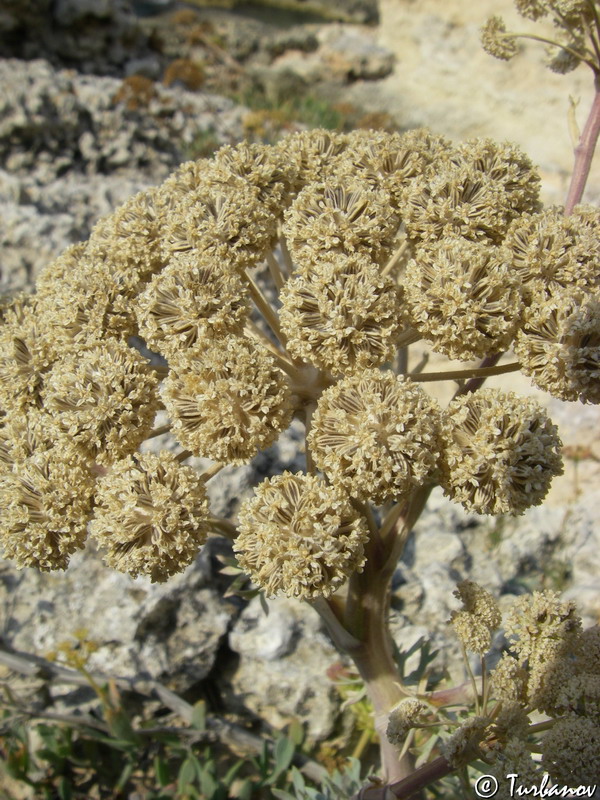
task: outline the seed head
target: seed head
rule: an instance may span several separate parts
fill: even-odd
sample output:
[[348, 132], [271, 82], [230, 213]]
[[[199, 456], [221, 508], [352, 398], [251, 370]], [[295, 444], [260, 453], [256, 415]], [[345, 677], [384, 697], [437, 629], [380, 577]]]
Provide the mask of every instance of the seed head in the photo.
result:
[[255, 489], [255, 496], [243, 504], [239, 513], [239, 534], [233, 546], [240, 565], [270, 597], [282, 592], [288, 596], [308, 600], [331, 596], [355, 571], [361, 571], [365, 561], [364, 546], [368, 538], [366, 522], [357, 514], [341, 487], [326, 484], [314, 475], [294, 474], [287, 472], [264, 481]]
[[221, 262], [203, 252], [191, 250], [174, 254], [168, 266], [159, 275], [155, 276], [138, 299], [135, 310], [138, 321], [140, 333], [150, 348], [168, 358], [191, 347], [202, 337], [214, 338], [229, 333], [241, 333], [250, 308], [246, 295], [248, 288], [239, 274], [222, 268]]
[[399, 498], [413, 486], [421, 485], [434, 478], [439, 450], [438, 428], [439, 412], [435, 404], [419, 386], [390, 372], [370, 369], [344, 378], [321, 394], [307, 441], [317, 466], [324, 471], [333, 483], [344, 487], [352, 496], [379, 504], [393, 498]]
[[481, 43], [483, 48], [487, 53], [496, 58], [507, 61], [513, 58], [518, 52], [518, 48], [516, 38], [508, 34], [504, 20], [498, 16], [492, 16], [486, 22], [481, 31]]
[[362, 254], [379, 263], [389, 255], [400, 220], [390, 209], [389, 196], [382, 190], [371, 189], [354, 181], [342, 184], [332, 179], [328, 183], [310, 184], [303, 189], [285, 215], [283, 230], [292, 256], [300, 267], [309, 268], [334, 252], [349, 255]]
[[45, 407], [52, 414], [57, 429], [68, 436], [88, 457], [104, 465], [134, 451], [145, 438], [151, 429], [158, 406], [156, 391], [157, 380], [144, 358], [135, 350], [116, 340], [107, 340], [101, 344], [83, 347], [71, 353], [67, 352], [62, 360], [56, 362], [45, 383], [44, 394]]
[[419, 723], [419, 719], [428, 712], [428, 708], [423, 702], [416, 698], [405, 698], [392, 708], [389, 715], [386, 736], [390, 743], [401, 747], [404, 743], [409, 731]]
[[364, 256], [343, 256], [337, 254], [326, 256], [311, 272], [288, 280], [280, 294], [282, 306], [280, 313], [281, 327], [287, 338], [287, 349], [292, 356], [306, 361], [333, 374], [345, 374], [381, 364], [391, 359], [395, 351], [395, 343], [403, 328], [402, 291], [392, 279], [382, 277], [376, 265]]
[[550, 295], [536, 294], [523, 326], [516, 336], [514, 348], [523, 373], [529, 376], [538, 387], [563, 400], [579, 400], [585, 403], [600, 404], [600, 293], [597, 289], [592, 293], [575, 288]]
[[90, 528], [92, 535], [105, 552], [105, 560], [111, 567], [134, 576], [147, 575], [154, 582], [163, 582], [174, 574], [182, 571], [191, 563], [206, 540], [208, 507], [203, 481], [193, 468], [179, 464], [174, 454], [162, 450], [158, 455], [150, 453], [128, 457], [113, 464], [108, 473], [98, 480], [95, 510]]
[[517, 331], [523, 308], [518, 279], [509, 269], [508, 252], [502, 248], [453, 236], [426, 247], [418, 248], [413, 259], [408, 264], [402, 280], [406, 294], [406, 314], [412, 324], [432, 345], [433, 349], [455, 359], [470, 360], [507, 349]]
[[87, 532], [87, 523], [94, 486], [93, 478], [81, 458], [76, 456], [72, 449], [57, 445], [49, 449], [36, 451], [32, 456], [15, 462], [12, 469], [0, 472], [0, 504], [4, 510], [0, 522], [0, 540], [6, 558], [14, 560], [17, 568], [34, 567], [42, 571], [66, 569], [71, 554], [84, 546]]
[[180, 444], [194, 454], [233, 464], [247, 464], [257, 453], [273, 444], [290, 423], [293, 409], [290, 400], [290, 391], [286, 378], [265, 348], [241, 336], [230, 335], [216, 340], [201, 340], [172, 362], [170, 373], [161, 386], [161, 394], [168, 412], [172, 419], [172, 429]]
[[489, 389], [455, 398], [448, 406], [442, 428], [444, 447], [442, 462], [442, 485], [447, 495], [470, 511], [489, 514], [519, 514], [531, 506], [540, 504], [548, 491], [553, 477], [562, 473], [561, 446], [556, 427], [551, 423], [542, 407], [530, 399]]

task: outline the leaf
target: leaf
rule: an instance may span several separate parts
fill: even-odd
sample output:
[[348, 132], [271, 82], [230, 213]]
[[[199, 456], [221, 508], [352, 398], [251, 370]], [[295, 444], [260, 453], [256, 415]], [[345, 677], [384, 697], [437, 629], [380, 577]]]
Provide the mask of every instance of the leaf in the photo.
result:
[[57, 787], [57, 792], [60, 800], [72, 800], [73, 796], [70, 783], [65, 777], [61, 777], [59, 781]]
[[159, 756], [156, 756], [154, 760], [154, 769], [157, 780], [160, 787], [164, 787], [170, 783], [171, 781], [170, 771], [167, 762]]
[[281, 736], [276, 740], [273, 754], [275, 762], [274, 771], [266, 782], [267, 785], [275, 783], [279, 776], [289, 767], [295, 751], [295, 745], [293, 741], [287, 737]]
[[203, 732], [206, 730], [206, 702], [201, 699], [194, 704], [191, 719], [191, 725], [196, 729]]
[[286, 791], [274, 788], [270, 791], [272, 795], [279, 800], [297, 800], [296, 796], [293, 795]]
[[177, 781], [178, 791], [179, 793], [183, 793], [196, 778], [196, 766], [190, 758], [187, 758], [180, 767]]

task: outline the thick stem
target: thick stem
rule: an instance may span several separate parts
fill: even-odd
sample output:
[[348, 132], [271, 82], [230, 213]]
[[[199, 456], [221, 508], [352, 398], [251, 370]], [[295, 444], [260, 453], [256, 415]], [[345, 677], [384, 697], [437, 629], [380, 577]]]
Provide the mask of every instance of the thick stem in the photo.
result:
[[440, 756], [432, 762], [424, 765], [405, 778], [390, 785], [367, 787], [363, 789], [349, 800], [389, 800], [396, 798], [407, 800], [418, 796], [418, 792], [427, 786], [450, 774], [454, 769], [449, 764], [444, 757]]
[[595, 83], [595, 96], [586, 122], [578, 143], [575, 149], [575, 159], [572, 177], [565, 205], [565, 215], [571, 214], [573, 207], [581, 201], [590, 170], [591, 165], [600, 131], [600, 80], [597, 76]]

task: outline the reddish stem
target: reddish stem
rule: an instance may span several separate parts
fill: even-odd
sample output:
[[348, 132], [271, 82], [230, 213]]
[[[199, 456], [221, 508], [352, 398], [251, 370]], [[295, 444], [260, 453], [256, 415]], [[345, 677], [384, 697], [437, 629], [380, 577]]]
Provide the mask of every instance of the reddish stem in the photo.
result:
[[565, 205], [565, 216], [571, 214], [573, 207], [581, 201], [590, 170], [598, 138], [600, 134], [600, 80], [596, 79], [595, 84], [596, 91], [592, 105], [582, 133], [575, 149], [575, 159], [573, 172]]

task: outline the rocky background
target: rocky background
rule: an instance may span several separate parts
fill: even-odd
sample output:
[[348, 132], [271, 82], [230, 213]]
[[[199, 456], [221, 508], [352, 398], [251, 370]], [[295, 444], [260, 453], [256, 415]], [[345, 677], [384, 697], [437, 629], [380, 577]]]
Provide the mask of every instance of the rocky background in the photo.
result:
[[[355, 124], [401, 129], [424, 125], [457, 140], [481, 135], [516, 141], [541, 166], [545, 202], [560, 203], [565, 194], [573, 156], [567, 120], [571, 96], [581, 126], [592, 94], [592, 77], [583, 68], [563, 78], [544, 69], [544, 51], [530, 45], [509, 65], [494, 61], [478, 47], [478, 29], [490, 12], [515, 18], [508, 0], [482, 0], [476, 5], [453, 0], [362, 0], [285, 3], [285, 10], [230, 4], [170, 4], [165, 0], [3, 0], [0, 7], [0, 280], [3, 294], [31, 285], [38, 270], [71, 243], [86, 238], [93, 223], [136, 191], [159, 182], [181, 161], [207, 154], [220, 144], [297, 129], [297, 123], [278, 109], [292, 93]], [[345, 734], [338, 695], [326, 672], [339, 658], [311, 608], [283, 599], [270, 602], [266, 617], [259, 601], [222, 596], [231, 579], [219, 574], [228, 546], [215, 538], [187, 571], [161, 587], [112, 572], [90, 550], [74, 558], [68, 572], [43, 575], [0, 562], [0, 634], [4, 648], [43, 654], [78, 628], [87, 627], [99, 646], [90, 666], [112, 675], [152, 677], [190, 698], [208, 697], [213, 710], [249, 725], [281, 727], [293, 719], [301, 720], [314, 741]], [[446, 629], [456, 581], [469, 576], [491, 589], [507, 604], [513, 595], [541, 587], [558, 589], [578, 602], [588, 625], [600, 620], [598, 527], [600, 443], [597, 408], [555, 401], [510, 375], [489, 383], [535, 394], [549, 409], [566, 443], [565, 475], [555, 482], [547, 503], [518, 518], [485, 518], [467, 514], [435, 492], [412, 537], [393, 584], [393, 631], [399, 647], [406, 650], [421, 638], [439, 651], [435, 664], [464, 680], [457, 645]], [[225, 470], [210, 485], [215, 514], [234, 514], [238, 504], [265, 475], [302, 468], [301, 429], [295, 427], [249, 467]], [[81, 692], [69, 694], [63, 687], [44, 699], [64, 707], [81, 705]], [[587, 199], [596, 203], [600, 196], [599, 164], [591, 176]], [[260, 97], [260, 108], [245, 106], [230, 98]], [[166, 438], [153, 442], [153, 447], [173, 446]]]

